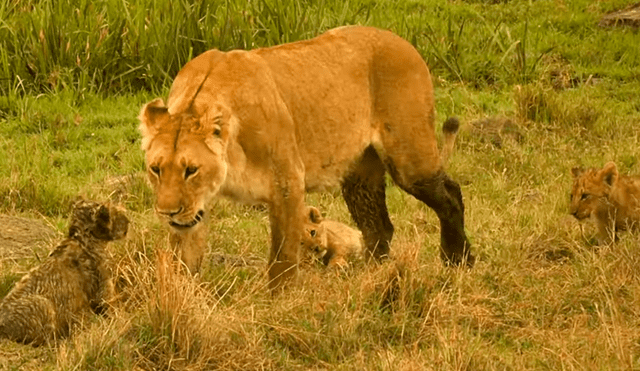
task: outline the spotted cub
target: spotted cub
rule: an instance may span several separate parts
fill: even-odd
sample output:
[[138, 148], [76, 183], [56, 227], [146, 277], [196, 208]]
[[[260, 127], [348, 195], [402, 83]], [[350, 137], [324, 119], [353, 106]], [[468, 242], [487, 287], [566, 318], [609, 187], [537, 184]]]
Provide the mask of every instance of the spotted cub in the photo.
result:
[[598, 230], [598, 241], [602, 244], [608, 244], [615, 240], [617, 231], [622, 231], [638, 228], [640, 220], [640, 177], [632, 177], [620, 174], [614, 162], [609, 162], [601, 169], [591, 169], [573, 168], [571, 172], [574, 178], [571, 196], [570, 212], [576, 219], [581, 220], [591, 217], [595, 219]]
[[109, 241], [125, 238], [129, 222], [123, 210], [112, 205], [80, 200], [74, 203], [67, 238], [57, 245], [43, 263], [23, 277], [0, 303], [0, 337], [23, 343], [38, 345], [66, 336], [89, 314], [103, 312], [114, 292], [106, 246]]
[[346, 268], [351, 260], [362, 259], [364, 246], [361, 232], [342, 223], [332, 220], [324, 219], [318, 209], [314, 207], [308, 207], [305, 224], [305, 242], [307, 253], [319, 260], [329, 267]]

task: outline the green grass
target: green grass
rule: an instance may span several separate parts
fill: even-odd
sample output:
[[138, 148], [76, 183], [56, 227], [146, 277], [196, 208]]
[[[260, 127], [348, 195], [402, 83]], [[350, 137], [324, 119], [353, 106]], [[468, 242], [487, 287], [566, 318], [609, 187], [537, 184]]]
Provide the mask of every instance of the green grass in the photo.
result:
[[[640, 101], [640, 53], [637, 29], [597, 27], [599, 17], [632, 1], [365, 1], [206, 1], [193, 3], [185, 1], [0, 1], [0, 213], [45, 219], [63, 231], [70, 201], [79, 195], [124, 203], [133, 222], [128, 240], [112, 245], [120, 295], [114, 315], [94, 318], [84, 329], [55, 347], [38, 349], [0, 341], [0, 369], [123, 370], [141, 369], [532, 370], [640, 370], [640, 236], [627, 232], [614, 247], [593, 246], [594, 225], [580, 225], [567, 214], [572, 166], [599, 167], [612, 159], [623, 173], [640, 174]], [[207, 258], [202, 276], [195, 280], [176, 273], [162, 252], [167, 248], [167, 230], [152, 213], [153, 196], [146, 183], [136, 115], [144, 102], [166, 94], [174, 75], [187, 60], [207, 49], [255, 48], [309, 37], [343, 24], [365, 24], [392, 29], [414, 44], [429, 64], [434, 78], [439, 125], [447, 116], [458, 115], [463, 123], [447, 172], [462, 185], [466, 209], [466, 228], [479, 261], [472, 270], [443, 268], [438, 256], [439, 225], [433, 211], [390, 184], [386, 198], [396, 231], [392, 245], [393, 260], [380, 265], [357, 264], [342, 276], [315, 266], [304, 270], [298, 283], [274, 300], [267, 294], [264, 266], [238, 267], [212, 264], [214, 255], [223, 253], [266, 260], [270, 249], [267, 211], [218, 200], [211, 205]], [[22, 273], [38, 263], [34, 258], [0, 260], [0, 296], [5, 294]], [[334, 219], [351, 222], [339, 192], [309, 195], [306, 200]], [[510, 131], [479, 127], [476, 121], [488, 117], [507, 117], [514, 123]]]
[[414, 44], [439, 78], [468, 83], [481, 87], [490, 86], [506, 87], [510, 84], [534, 81], [544, 67], [543, 58], [550, 55], [566, 60], [576, 69], [576, 79], [585, 79], [590, 75], [625, 79], [639, 74], [639, 53], [637, 49], [627, 47], [637, 42], [636, 32], [629, 30], [606, 30], [597, 28], [598, 16], [630, 1], [574, 1], [561, 4], [549, 1], [513, 1], [497, 4], [482, 1], [452, 2], [441, 0], [420, 1], [322, 0], [250, 1], [209, 0], [197, 2], [136, 0], [128, 2], [116, 0], [89, 1], [49, 0], [15, 2], [2, 0], [0, 6], [0, 89], [5, 101], [16, 95], [73, 90], [81, 94], [88, 91], [114, 93], [148, 90], [158, 93], [168, 86], [181, 66], [192, 57], [212, 48], [227, 50], [235, 48], [249, 49], [308, 38], [330, 28], [347, 24], [372, 25], [393, 30]]

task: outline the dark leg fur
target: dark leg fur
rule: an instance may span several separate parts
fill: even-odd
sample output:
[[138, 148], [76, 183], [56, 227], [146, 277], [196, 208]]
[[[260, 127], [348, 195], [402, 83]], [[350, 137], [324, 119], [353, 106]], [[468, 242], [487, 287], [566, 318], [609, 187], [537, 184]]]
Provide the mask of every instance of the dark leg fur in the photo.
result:
[[365, 171], [356, 171], [344, 179], [342, 186], [343, 196], [353, 219], [358, 227], [362, 232], [365, 245], [368, 252], [368, 259], [372, 258], [379, 260], [389, 256], [389, 244], [393, 236], [394, 228], [389, 217], [386, 205], [384, 176], [385, 170], [374, 149], [368, 148], [360, 164], [360, 169]]
[[464, 229], [464, 206], [461, 191], [459, 185], [448, 177], [445, 173], [441, 171], [431, 178], [417, 181], [405, 189], [408, 192], [434, 210], [438, 216], [441, 226], [441, 257], [446, 265], [458, 265], [465, 261], [468, 266], [472, 266], [475, 262], [475, 258], [470, 252], [470, 244], [466, 236]]

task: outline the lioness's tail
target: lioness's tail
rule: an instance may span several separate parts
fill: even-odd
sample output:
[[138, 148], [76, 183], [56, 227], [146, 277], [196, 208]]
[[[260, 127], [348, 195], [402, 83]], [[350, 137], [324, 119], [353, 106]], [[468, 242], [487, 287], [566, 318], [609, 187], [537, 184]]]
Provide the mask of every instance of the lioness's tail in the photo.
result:
[[457, 134], [459, 127], [459, 121], [457, 117], [450, 117], [444, 122], [443, 126], [444, 142], [442, 152], [441, 154], [442, 166], [446, 167], [449, 158], [453, 151]]

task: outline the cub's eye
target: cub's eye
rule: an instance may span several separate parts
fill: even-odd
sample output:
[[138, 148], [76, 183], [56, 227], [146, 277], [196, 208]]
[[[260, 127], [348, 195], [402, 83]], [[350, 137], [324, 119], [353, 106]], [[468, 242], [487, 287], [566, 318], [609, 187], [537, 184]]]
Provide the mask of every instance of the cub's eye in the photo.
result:
[[151, 172], [155, 174], [156, 176], [160, 176], [160, 170], [159, 166], [155, 165], [150, 167]]
[[586, 200], [589, 196], [589, 194], [585, 193], [583, 193], [581, 197], [581, 200]]
[[186, 179], [193, 175], [198, 171], [198, 167], [194, 166], [188, 166], [185, 170], [185, 176], [184, 174], [185, 179]]
[[310, 230], [309, 234], [310, 232], [311, 237], [315, 237], [316, 235], [316, 230]]

